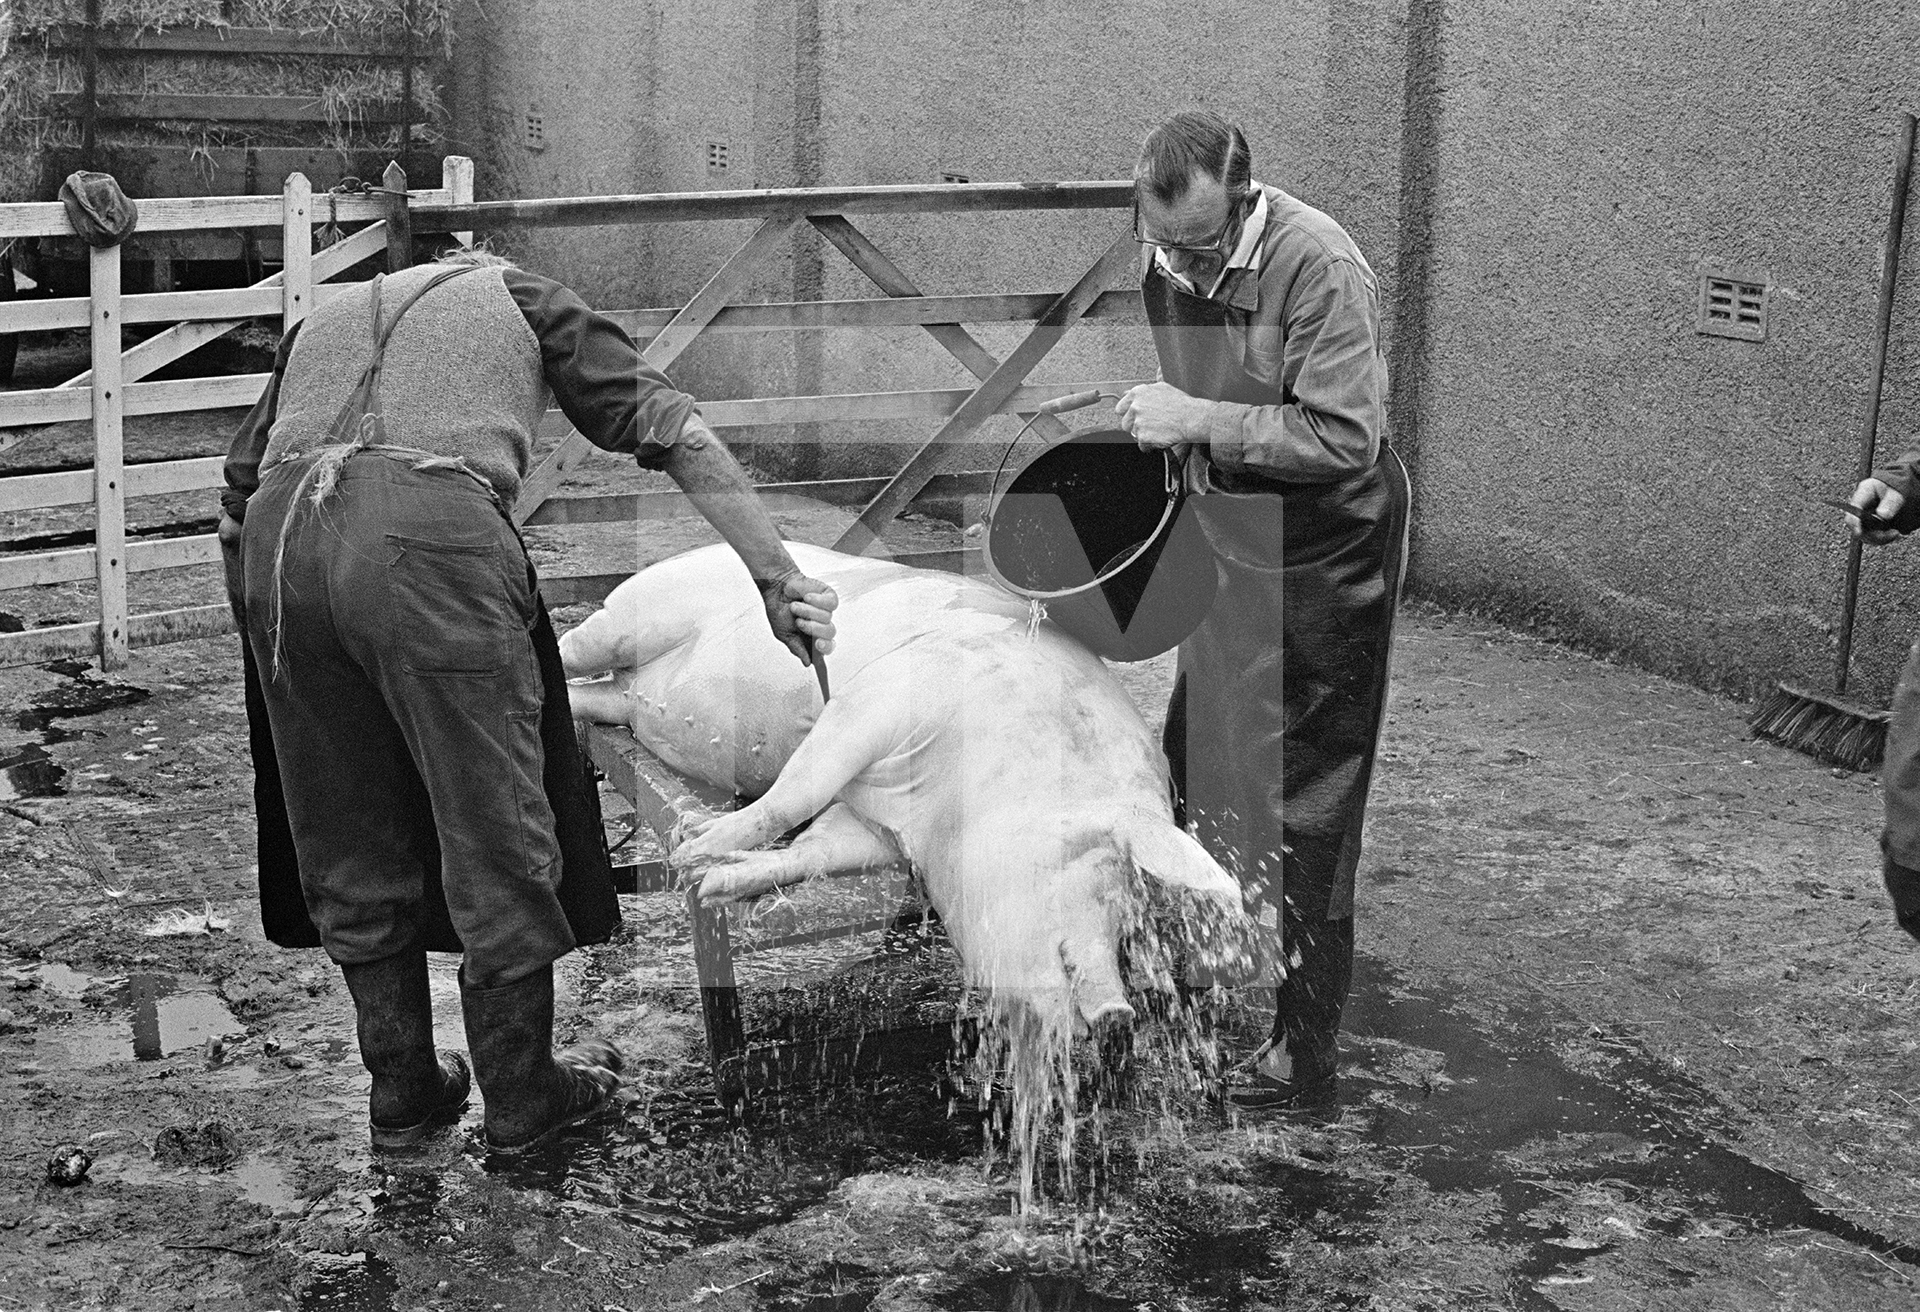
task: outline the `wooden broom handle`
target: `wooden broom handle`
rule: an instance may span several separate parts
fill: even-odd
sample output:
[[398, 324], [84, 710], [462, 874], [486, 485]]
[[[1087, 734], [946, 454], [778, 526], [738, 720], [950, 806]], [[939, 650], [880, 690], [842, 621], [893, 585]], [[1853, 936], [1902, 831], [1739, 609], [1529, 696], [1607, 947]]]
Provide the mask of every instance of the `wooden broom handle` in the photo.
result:
[[[1902, 113], [1893, 189], [1882, 263], [1867, 403], [1862, 424], [1855, 484], [1872, 475], [1879, 414], [1916, 131], [1916, 119], [1912, 113]], [[1834, 684], [1835, 692], [1847, 691], [1863, 541], [1855, 536], [1850, 543], [1846, 572]]]

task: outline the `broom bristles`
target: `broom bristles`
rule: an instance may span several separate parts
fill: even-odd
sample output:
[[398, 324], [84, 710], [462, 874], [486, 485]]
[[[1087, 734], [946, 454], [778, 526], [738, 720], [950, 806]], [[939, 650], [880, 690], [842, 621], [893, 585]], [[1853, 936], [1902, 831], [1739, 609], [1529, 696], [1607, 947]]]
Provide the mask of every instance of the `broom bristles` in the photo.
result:
[[1763, 697], [1748, 720], [1753, 732], [1830, 764], [1858, 773], [1876, 769], [1883, 761], [1890, 711], [1855, 704], [1833, 694], [1782, 684]]

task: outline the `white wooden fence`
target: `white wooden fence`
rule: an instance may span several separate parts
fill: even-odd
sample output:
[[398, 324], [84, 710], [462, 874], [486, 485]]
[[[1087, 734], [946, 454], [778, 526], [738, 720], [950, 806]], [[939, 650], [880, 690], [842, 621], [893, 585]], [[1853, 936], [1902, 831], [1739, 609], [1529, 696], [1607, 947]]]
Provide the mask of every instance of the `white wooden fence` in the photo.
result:
[[[92, 369], [55, 387], [0, 393], [0, 430], [90, 419], [94, 448], [93, 469], [0, 477], [0, 513], [92, 504], [94, 546], [0, 554], [0, 590], [94, 580], [99, 618], [0, 635], [0, 667], [82, 656], [114, 669], [131, 649], [232, 631], [225, 603], [130, 615], [128, 574], [218, 561], [215, 535], [129, 542], [125, 528], [128, 497], [205, 491], [210, 511], [221, 481], [222, 456], [125, 465], [124, 417], [250, 406], [265, 386], [265, 374], [144, 382], [154, 371], [258, 316], [277, 316], [288, 327], [348, 286], [331, 280], [384, 251], [389, 268], [405, 267], [415, 232], [448, 232], [468, 240], [473, 229], [757, 218], [758, 228], [685, 306], [614, 313], [663, 369], [712, 325], [739, 331], [796, 332], [917, 325], [980, 380], [978, 387], [703, 402], [702, 411], [713, 426], [921, 418], [940, 421], [934, 436], [892, 477], [767, 486], [762, 491], [864, 507], [838, 546], [859, 550], [897, 513], [922, 497], [985, 490], [986, 475], [968, 468], [969, 436], [994, 413], [1028, 414], [1043, 401], [1090, 388], [1121, 390], [1135, 379], [1028, 385], [1027, 374], [1081, 317], [1139, 320], [1138, 294], [1111, 290], [1135, 265], [1137, 249], [1123, 220], [1109, 218], [1114, 240], [1084, 276], [1064, 292], [927, 297], [848, 220], [848, 214], [1061, 209], [1114, 210], [1131, 205], [1130, 183], [1084, 182], [772, 190], [475, 203], [471, 160], [447, 157], [441, 189], [409, 191], [398, 168], [389, 168], [383, 193], [330, 197], [330, 221], [366, 224], [333, 245], [314, 250], [314, 197], [304, 175], [288, 176], [281, 195], [139, 200], [140, 232], [279, 227], [285, 252], [283, 271], [248, 288], [122, 295], [120, 247], [91, 250], [88, 297], [0, 303], [0, 334], [90, 328]], [[734, 306], [764, 260], [801, 224], [811, 224], [886, 294], [871, 300]], [[692, 513], [677, 493], [548, 499], [588, 446], [570, 432], [529, 477], [513, 517], [530, 524], [584, 523]], [[0, 204], [0, 239], [74, 236], [61, 204]], [[1028, 335], [1004, 360], [993, 357], [961, 324], [1032, 320]], [[613, 575], [542, 580], [549, 604], [603, 597]], [[163, 322], [171, 327], [123, 351], [124, 325]], [[1059, 435], [1057, 420], [1041, 419], [1041, 431]]]

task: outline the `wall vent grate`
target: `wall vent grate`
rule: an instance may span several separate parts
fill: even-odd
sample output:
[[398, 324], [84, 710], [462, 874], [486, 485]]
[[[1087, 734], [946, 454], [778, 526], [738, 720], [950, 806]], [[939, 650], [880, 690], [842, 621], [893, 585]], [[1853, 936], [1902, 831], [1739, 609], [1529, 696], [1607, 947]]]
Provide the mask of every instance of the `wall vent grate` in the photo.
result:
[[941, 173], [942, 184], [967, 184], [971, 182], [970, 175], [951, 171]]
[[1704, 274], [1700, 286], [1697, 316], [1697, 329], [1700, 333], [1756, 341], [1766, 339], [1770, 288], [1763, 281]]
[[724, 142], [708, 142], [706, 148], [706, 166], [709, 173], [723, 173], [728, 171], [730, 166], [730, 153], [728, 144]]

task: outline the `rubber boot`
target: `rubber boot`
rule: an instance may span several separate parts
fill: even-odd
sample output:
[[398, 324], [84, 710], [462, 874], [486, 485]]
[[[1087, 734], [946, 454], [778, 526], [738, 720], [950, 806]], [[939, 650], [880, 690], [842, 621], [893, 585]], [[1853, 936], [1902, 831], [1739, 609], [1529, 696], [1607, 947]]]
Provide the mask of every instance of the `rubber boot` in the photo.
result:
[[462, 1002], [469, 1048], [485, 1105], [485, 1136], [488, 1148], [505, 1153], [520, 1152], [551, 1137], [561, 1129], [608, 1108], [621, 1082], [622, 1055], [612, 1044], [594, 1038], [557, 1054], [552, 1051], [554, 992], [552, 968], [546, 964], [523, 978], [494, 988], [473, 988], [462, 982]]
[[1325, 1104], [1333, 1096], [1338, 1064], [1338, 1032], [1345, 1001], [1351, 986], [1354, 938], [1352, 917], [1337, 920], [1304, 918], [1283, 928], [1289, 961], [1299, 958], [1279, 987], [1274, 1029], [1257, 1068], [1282, 1086], [1266, 1091], [1284, 1104], [1305, 1106]]
[[1299, 839], [1287, 857], [1281, 917], [1282, 946], [1289, 969], [1276, 991], [1276, 1016], [1270, 1038], [1243, 1069], [1243, 1078], [1227, 1091], [1229, 1100], [1246, 1107], [1323, 1106], [1333, 1101], [1337, 1076], [1339, 1027], [1353, 974], [1354, 922], [1350, 915], [1336, 919], [1326, 916], [1340, 845], [1327, 840]]
[[1883, 880], [1892, 902], [1897, 923], [1913, 937], [1920, 940], [1920, 872], [1900, 864], [1886, 857], [1883, 866]]
[[362, 1060], [372, 1079], [369, 1106], [371, 1134], [375, 1148], [410, 1147], [426, 1135], [434, 1125], [457, 1120], [467, 1101], [471, 1084], [467, 1064], [461, 1053], [435, 1051], [425, 950], [411, 949], [378, 961], [340, 967], [355, 1006], [358, 1038]]

